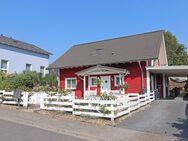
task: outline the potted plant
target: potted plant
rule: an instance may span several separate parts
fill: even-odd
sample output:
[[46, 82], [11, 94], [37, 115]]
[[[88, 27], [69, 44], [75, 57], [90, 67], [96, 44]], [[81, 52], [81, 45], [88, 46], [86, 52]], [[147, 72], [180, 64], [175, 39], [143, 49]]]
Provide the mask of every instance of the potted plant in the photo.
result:
[[100, 88], [102, 81], [98, 76], [96, 81], [97, 87], [97, 95], [100, 95]]
[[120, 94], [121, 92], [122, 91], [124, 90], [125, 92], [128, 88], [128, 84], [124, 84], [120, 85]]

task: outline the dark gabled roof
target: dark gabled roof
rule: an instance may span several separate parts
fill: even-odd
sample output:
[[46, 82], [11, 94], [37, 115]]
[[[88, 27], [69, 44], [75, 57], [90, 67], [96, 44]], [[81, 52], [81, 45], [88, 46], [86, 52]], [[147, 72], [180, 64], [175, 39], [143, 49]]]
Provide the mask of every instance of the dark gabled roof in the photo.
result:
[[159, 31], [150, 32], [146, 33], [129, 36], [118, 38], [88, 43], [76, 45], [74, 46], [65, 53], [49, 66], [49, 68], [67, 68], [71, 67], [90, 66], [100, 64], [105, 64], [122, 63], [135, 61], [142, 60], [153, 59], [157, 59], [159, 55], [160, 46], [163, 39], [163, 30], [159, 30]]
[[38, 47], [32, 44], [31, 44], [21, 41], [11, 38], [3, 36], [5, 35], [0, 35], [0, 44], [3, 44], [11, 46], [17, 48], [33, 52], [46, 55], [51, 55], [51, 53], [49, 53], [49, 52]]

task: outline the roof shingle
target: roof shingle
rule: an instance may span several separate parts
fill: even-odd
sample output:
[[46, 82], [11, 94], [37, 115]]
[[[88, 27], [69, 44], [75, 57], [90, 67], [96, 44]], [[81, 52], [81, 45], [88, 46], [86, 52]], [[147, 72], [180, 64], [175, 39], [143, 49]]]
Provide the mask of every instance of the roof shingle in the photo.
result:
[[30, 51], [33, 52], [46, 55], [51, 55], [51, 53], [36, 46], [32, 44], [27, 43], [22, 41], [17, 40], [12, 38], [6, 37], [2, 35], [0, 35], [0, 44], [3, 44], [11, 46], [17, 48]]
[[150, 32], [146, 33], [129, 36], [118, 38], [108, 40], [104, 40], [95, 42], [88, 43], [76, 45], [74, 46], [65, 53], [49, 66], [49, 68], [67, 68], [71, 67], [90, 66], [99, 64], [103, 64], [122, 63], [135, 61], [142, 60], [152, 59], [156, 59], [158, 58], [161, 42], [163, 38], [163, 30], [159, 30], [159, 31]]

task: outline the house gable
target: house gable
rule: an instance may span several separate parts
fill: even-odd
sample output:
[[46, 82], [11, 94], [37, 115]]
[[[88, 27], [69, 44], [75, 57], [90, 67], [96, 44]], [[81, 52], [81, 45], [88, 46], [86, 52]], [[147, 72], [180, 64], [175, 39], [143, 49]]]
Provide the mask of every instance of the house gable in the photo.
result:
[[164, 66], [168, 65], [167, 55], [166, 50], [164, 38], [164, 37], [163, 35], [163, 39], [162, 39], [159, 52], [157, 65]]

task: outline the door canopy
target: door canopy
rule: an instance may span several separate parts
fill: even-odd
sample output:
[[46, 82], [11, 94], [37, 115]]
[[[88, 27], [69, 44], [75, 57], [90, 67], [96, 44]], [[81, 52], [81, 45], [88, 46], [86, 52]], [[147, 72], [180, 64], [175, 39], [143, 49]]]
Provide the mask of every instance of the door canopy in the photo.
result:
[[122, 74], [126, 75], [129, 74], [129, 71], [125, 69], [118, 68], [105, 66], [97, 65], [98, 66], [91, 67], [81, 71], [77, 72], [76, 74], [80, 76], [96, 75], [107, 74]]

